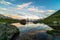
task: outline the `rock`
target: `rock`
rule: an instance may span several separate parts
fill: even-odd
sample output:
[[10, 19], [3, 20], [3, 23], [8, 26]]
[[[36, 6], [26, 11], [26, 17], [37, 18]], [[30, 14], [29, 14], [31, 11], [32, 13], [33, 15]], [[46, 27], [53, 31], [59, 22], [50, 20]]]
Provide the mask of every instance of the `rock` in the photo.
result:
[[15, 26], [8, 24], [1, 24], [0, 22], [0, 40], [12, 40], [14, 38], [12, 38], [14, 35], [19, 33], [19, 31]]

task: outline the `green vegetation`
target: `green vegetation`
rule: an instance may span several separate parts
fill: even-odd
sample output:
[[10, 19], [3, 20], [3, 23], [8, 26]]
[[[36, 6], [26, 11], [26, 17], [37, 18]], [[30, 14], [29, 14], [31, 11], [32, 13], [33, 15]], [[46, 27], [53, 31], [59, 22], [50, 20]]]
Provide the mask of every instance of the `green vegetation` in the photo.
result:
[[20, 20], [11, 18], [3, 15], [1, 13], [0, 15], [0, 23], [22, 23], [20, 24], [25, 25], [26, 24], [26, 20], [24, 19]]
[[18, 22], [18, 20], [10, 19], [0, 19], [0, 23], [11, 23]]
[[19, 20], [13, 19], [0, 14], [0, 40], [12, 40], [14, 38], [11, 38], [15, 35], [21, 33], [19, 31], [15, 26], [11, 25], [10, 24], [10, 23], [19, 22]]
[[8, 24], [4, 24], [0, 23], [0, 40], [12, 40], [10, 39], [14, 36], [13, 35], [17, 33], [18, 35], [19, 31], [15, 26]]
[[44, 23], [57, 30], [60, 30], [60, 10], [59, 10], [47, 18], [41, 21]]
[[0, 23], [7, 23], [18, 22], [18, 20], [5, 16], [1, 14], [0, 15]]
[[58, 10], [58, 11], [46, 18], [42, 20], [38, 20], [33, 23], [46, 23], [44, 24], [48, 25], [54, 29], [55, 30], [47, 31], [47, 33], [51, 34], [56, 33], [60, 33], [60, 10]]
[[0, 23], [11, 23], [9, 24], [14, 23], [21, 23], [19, 24], [25, 25], [26, 24], [26, 20], [25, 19], [21, 20], [15, 19], [0, 19]]
[[48, 30], [47, 33], [50, 34], [54, 35], [54, 33], [58, 33], [56, 32], [60, 33], [60, 30]]
[[0, 23], [9, 23], [7, 24], [15, 23], [19, 23], [23, 25], [27, 24], [26, 23], [26, 20], [25, 19], [21, 20], [15, 19], [5, 19], [1, 18], [0, 21]]
[[23, 25], [27, 24], [26, 23], [26, 20], [25, 19], [21, 20], [15, 19], [5, 16], [1, 14], [0, 15], [0, 40], [13, 40], [15, 36], [19, 35], [20, 31], [14, 26], [9, 24], [14, 23], [19, 23]]
[[50, 16], [42, 20], [38, 20], [33, 23], [44, 23], [48, 25], [54, 29], [59, 30], [60, 30], [60, 10], [59, 10]]
[[19, 21], [21, 22], [20, 23], [23, 25], [27, 24], [26, 23], [26, 20], [24, 19]]

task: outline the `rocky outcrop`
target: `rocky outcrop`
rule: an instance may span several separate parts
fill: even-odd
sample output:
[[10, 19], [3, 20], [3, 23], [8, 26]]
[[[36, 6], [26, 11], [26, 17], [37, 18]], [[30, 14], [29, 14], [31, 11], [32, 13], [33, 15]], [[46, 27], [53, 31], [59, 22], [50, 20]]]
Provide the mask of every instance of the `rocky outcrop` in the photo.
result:
[[19, 34], [19, 30], [14, 26], [9, 24], [4, 24], [0, 23], [0, 40], [13, 40], [14, 35]]

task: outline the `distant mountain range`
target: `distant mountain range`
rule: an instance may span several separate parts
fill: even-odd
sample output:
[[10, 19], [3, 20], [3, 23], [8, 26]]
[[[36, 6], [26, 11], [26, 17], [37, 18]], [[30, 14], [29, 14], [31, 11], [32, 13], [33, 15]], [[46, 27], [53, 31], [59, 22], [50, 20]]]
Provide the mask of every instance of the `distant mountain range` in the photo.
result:
[[13, 23], [19, 23], [23, 25], [27, 24], [26, 23], [26, 20], [24, 19], [20, 19], [22, 20], [12, 18], [7, 16], [5, 16], [1, 14], [0, 15], [0, 23], [10, 23], [8, 24]]
[[0, 14], [0, 19], [12, 19], [12, 18], [5, 16], [2, 14]]

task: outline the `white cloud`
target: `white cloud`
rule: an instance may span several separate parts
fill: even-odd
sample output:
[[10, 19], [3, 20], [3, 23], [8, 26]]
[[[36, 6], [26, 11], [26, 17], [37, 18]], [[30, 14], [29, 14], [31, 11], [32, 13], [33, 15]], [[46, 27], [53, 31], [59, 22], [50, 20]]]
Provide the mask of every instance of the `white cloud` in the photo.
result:
[[48, 10], [47, 12], [51, 13], [56, 11], [54, 10]]
[[19, 5], [17, 5], [18, 8], [16, 9], [20, 10], [27, 7], [31, 4], [33, 3], [31, 2], [27, 3], [26, 3]]
[[28, 11], [40, 13], [52, 13], [56, 10], [40, 10], [37, 8], [28, 8]]
[[36, 12], [40, 13], [44, 13], [45, 11], [37, 9], [38, 8], [28, 8], [28, 11]]
[[1, 0], [0, 3], [1, 4], [10, 5], [11, 3], [4, 0]]
[[0, 10], [9, 10], [6, 8], [0, 8]]
[[[35, 19], [39, 19], [39, 16], [33, 15], [25, 15], [24, 17], [25, 19], [29, 18], [27, 19], [32, 19], [32, 20]], [[33, 17], [34, 17], [35, 18], [33, 18]]]
[[[55, 10], [41, 10], [35, 7], [30, 8], [26, 9], [31, 12], [38, 16], [39, 16], [40, 19], [43, 19], [47, 17], [55, 12]], [[37, 14], [38, 14], [39, 15], [37, 15]], [[42, 15], [42, 16], [41, 17], [41, 15]]]
[[[40, 10], [45, 7], [44, 6], [41, 6], [39, 8], [41, 8], [41, 9], [38, 9], [38, 7], [35, 7], [35, 6], [33, 7], [33, 6], [30, 6], [32, 4], [32, 2], [25, 3], [20, 5], [16, 5], [17, 6], [17, 10], [16, 7], [11, 8], [11, 9], [9, 8], [9, 9], [6, 8], [0, 8], [0, 10], [6, 10], [7, 11], [7, 13], [14, 14], [15, 15], [15, 14], [18, 14], [18, 13], [20, 14], [20, 15], [19, 15], [20, 17], [17, 17], [17, 16], [13, 16], [13, 18], [26, 18], [26, 19], [29, 18], [29, 19], [39, 19], [40, 18], [40, 19], [46, 18], [46, 16], [50, 15], [50, 13], [53, 13], [54, 12], [54, 10]], [[3, 0], [3, 1], [0, 1], [0, 4], [10, 5], [11, 3], [10, 2], [7, 2]], [[27, 11], [22, 10], [23, 9], [27, 10]], [[21, 13], [22, 15], [25, 15], [21, 17]], [[18, 11], [18, 10], [21, 10], [21, 11]], [[33, 13], [35, 14], [33, 15]], [[23, 11], [21, 12], [21, 11]], [[30, 15], [30, 14], [32, 14]], [[37, 14], [39, 14], [37, 15]], [[41, 15], [43, 15], [41, 16]], [[8, 11], [7, 10], [8, 10]], [[5, 13], [5, 12], [4, 12]], [[20, 13], [19, 13], [20, 12]], [[23, 12], [24, 12], [24, 13]], [[33, 18], [34, 17], [34, 18]]]
[[47, 17], [48, 16], [40, 16], [40, 19], [43, 19]]

